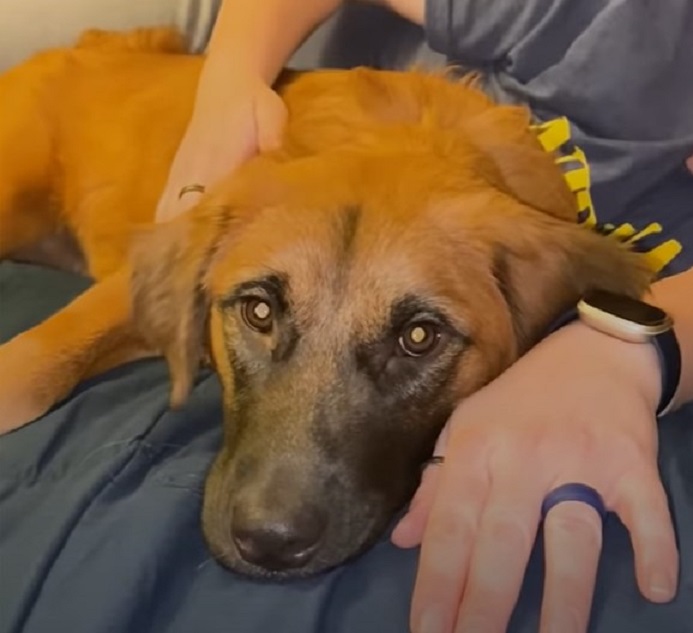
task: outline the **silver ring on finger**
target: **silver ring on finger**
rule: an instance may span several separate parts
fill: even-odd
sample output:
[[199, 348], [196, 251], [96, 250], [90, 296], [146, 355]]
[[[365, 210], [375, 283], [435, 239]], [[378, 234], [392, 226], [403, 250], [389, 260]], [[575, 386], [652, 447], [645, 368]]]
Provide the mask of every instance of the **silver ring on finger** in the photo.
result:
[[178, 199], [180, 199], [184, 196], [189, 193], [195, 193], [204, 194], [206, 189], [203, 185], [195, 183], [184, 186], [181, 188], [178, 195]]

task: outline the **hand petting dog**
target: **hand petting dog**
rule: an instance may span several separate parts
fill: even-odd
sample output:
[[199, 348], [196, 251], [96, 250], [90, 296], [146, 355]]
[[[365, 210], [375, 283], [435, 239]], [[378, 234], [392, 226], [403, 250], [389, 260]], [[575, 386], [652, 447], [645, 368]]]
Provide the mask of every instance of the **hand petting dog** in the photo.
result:
[[[294, 3], [281, 0], [267, 0], [263, 3], [249, 2], [222, 3], [210, 40], [203, 69], [197, 89], [194, 112], [172, 164], [167, 183], [157, 209], [157, 221], [167, 220], [188, 209], [199, 199], [200, 191], [211, 188], [256, 152], [272, 149], [278, 144], [286, 121], [286, 110], [282, 101], [270, 87], [283, 68], [290, 54], [307, 34], [341, 4], [341, 0], [317, 0], [303, 3], [299, 12]], [[190, 192], [180, 196], [185, 187]]]
[[189, 209], [197, 202], [204, 191], [211, 188], [246, 160], [258, 152], [273, 149], [278, 145], [286, 119], [286, 109], [282, 100], [265, 82], [256, 77], [219, 77], [220, 71], [208, 64], [201, 75], [193, 114], [174, 159], [166, 185], [157, 208], [156, 217], [158, 222], [168, 220]]

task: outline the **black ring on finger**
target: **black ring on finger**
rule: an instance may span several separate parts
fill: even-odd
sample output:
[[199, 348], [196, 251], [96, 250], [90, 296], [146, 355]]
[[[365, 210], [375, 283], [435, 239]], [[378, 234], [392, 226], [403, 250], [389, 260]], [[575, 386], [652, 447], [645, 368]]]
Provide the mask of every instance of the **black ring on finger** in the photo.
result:
[[444, 463], [444, 456], [438, 455], [434, 455], [422, 463], [421, 470], [423, 471], [430, 466], [441, 465]]

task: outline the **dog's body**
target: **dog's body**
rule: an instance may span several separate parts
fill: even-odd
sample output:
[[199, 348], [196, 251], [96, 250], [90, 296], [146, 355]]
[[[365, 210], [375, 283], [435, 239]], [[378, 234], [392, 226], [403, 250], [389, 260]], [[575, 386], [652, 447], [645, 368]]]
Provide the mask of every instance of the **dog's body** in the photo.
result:
[[178, 54], [178, 37], [166, 29], [124, 34], [88, 33], [76, 49], [44, 53], [0, 77], [0, 256], [7, 256], [64, 226], [76, 237], [96, 284], [64, 310], [0, 347], [0, 428], [11, 429], [42, 414], [88, 376], [137, 356], [165, 354], [171, 370], [174, 404], [183, 402], [202, 357], [208, 351], [222, 382], [227, 420], [224, 446], [207, 479], [203, 529], [213, 551], [227, 565], [248, 573], [311, 573], [337, 564], [371, 543], [414, 489], [419, 469], [456, 402], [494, 378], [541, 337], [550, 321], [592, 287], [639, 295], [649, 283], [649, 271], [640, 258], [615, 241], [575, 224], [575, 203], [558, 168], [535, 140], [525, 109], [496, 106], [470, 84], [419, 72], [327, 71], [289, 76], [279, 88], [290, 112], [282, 149], [253, 159], [184, 216], [148, 231], [171, 161], [191, 112], [201, 58]]

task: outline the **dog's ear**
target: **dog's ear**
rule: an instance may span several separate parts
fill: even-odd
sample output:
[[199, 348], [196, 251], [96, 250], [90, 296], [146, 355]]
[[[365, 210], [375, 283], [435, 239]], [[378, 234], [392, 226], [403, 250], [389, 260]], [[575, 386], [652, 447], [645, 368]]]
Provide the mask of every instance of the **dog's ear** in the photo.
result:
[[573, 222], [577, 219], [577, 204], [574, 194], [570, 191], [560, 168], [556, 163], [554, 155], [544, 150], [532, 129], [529, 112], [525, 108], [517, 106], [493, 106], [466, 122], [467, 134], [487, 161], [488, 165], [487, 177], [499, 188], [525, 204], [551, 216]]
[[195, 207], [167, 222], [146, 227], [134, 238], [130, 254], [130, 277], [133, 325], [148, 344], [166, 357], [172, 381], [171, 406], [180, 406], [186, 399], [202, 360], [207, 351], [210, 298], [207, 285], [208, 273], [222, 247], [228, 247], [244, 224], [259, 210], [281, 199], [282, 190], [272, 185], [279, 180], [278, 162], [271, 158], [259, 156], [248, 161], [201, 199]]
[[490, 265], [500, 292], [510, 312], [520, 353], [527, 350], [546, 334], [551, 323], [565, 311], [575, 307], [581, 297], [591, 290], [603, 290], [640, 298], [653, 279], [654, 274], [643, 255], [635, 252], [612, 236], [601, 234], [589, 228], [549, 216], [525, 205], [508, 200], [508, 208], [513, 207], [507, 214], [493, 212], [494, 218], [486, 227], [484, 241], [490, 245]]
[[222, 238], [226, 235], [233, 219], [230, 207], [203, 203], [168, 222], [145, 229], [135, 238], [131, 254], [131, 277], [132, 313], [134, 326], [147, 343], [164, 355], [168, 364], [172, 383], [171, 406], [180, 406], [187, 397], [204, 354], [209, 300], [202, 281]]
[[643, 256], [634, 252], [615, 238], [578, 224], [577, 202], [552, 154], [545, 151], [531, 128], [530, 116], [525, 108], [513, 106], [493, 106], [464, 122], [467, 137], [480, 153], [476, 168], [495, 191], [494, 201], [480, 211], [478, 224], [484, 243], [491, 245], [490, 265], [512, 317], [520, 353], [524, 352], [546, 333], [546, 329], [559, 314], [575, 305], [588, 290], [599, 289], [640, 297], [654, 277]]

